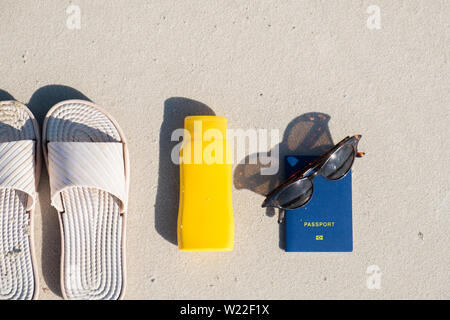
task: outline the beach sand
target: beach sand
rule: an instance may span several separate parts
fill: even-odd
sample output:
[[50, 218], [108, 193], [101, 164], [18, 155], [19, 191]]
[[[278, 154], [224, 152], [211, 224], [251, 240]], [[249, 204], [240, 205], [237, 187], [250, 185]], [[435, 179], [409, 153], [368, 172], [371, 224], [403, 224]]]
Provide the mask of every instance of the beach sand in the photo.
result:
[[[449, 271], [449, 149], [449, 18], [450, 2], [446, 1], [140, 1], [24, 1], [2, 0], [0, 14], [0, 100], [16, 99], [28, 105], [41, 122], [51, 105], [66, 99], [88, 99], [107, 109], [118, 121], [128, 138], [131, 161], [131, 181], [127, 233], [127, 299], [389, 299], [450, 298]], [[353, 211], [354, 249], [352, 253], [285, 253], [277, 219], [260, 207], [264, 192], [278, 181], [282, 176], [260, 177], [256, 167], [234, 164], [233, 198], [235, 223], [235, 247], [232, 253], [181, 253], [176, 246], [176, 220], [178, 204], [178, 167], [170, 161], [172, 130], [182, 127], [184, 115], [213, 114], [227, 117], [229, 129], [279, 129], [280, 155], [317, 153], [348, 135], [363, 134], [359, 149], [368, 153], [353, 166]], [[48, 176], [44, 168], [41, 179], [35, 227], [41, 299], [60, 299], [59, 267], [60, 237], [56, 211], [50, 206]], [[377, 270], [378, 289], [370, 284], [373, 270]], [[380, 25], [373, 16], [377, 9], [369, 5], [377, 5], [380, 11]]]

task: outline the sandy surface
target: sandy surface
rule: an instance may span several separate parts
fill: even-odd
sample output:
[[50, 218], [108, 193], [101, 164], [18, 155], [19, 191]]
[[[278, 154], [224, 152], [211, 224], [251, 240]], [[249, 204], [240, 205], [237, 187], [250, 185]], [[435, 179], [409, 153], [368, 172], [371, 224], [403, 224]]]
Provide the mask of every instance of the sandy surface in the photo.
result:
[[[24, 1], [2, 0], [0, 6], [0, 100], [14, 98], [27, 104], [40, 120], [52, 105], [64, 99], [87, 98], [106, 108], [120, 123], [130, 143], [132, 180], [128, 221], [128, 299], [233, 298], [303, 299], [316, 298], [450, 298], [449, 141], [449, 1], [322, 1], [149, 1]], [[229, 128], [279, 128], [282, 154], [304, 154], [319, 150], [316, 145], [301, 142], [320, 128], [336, 142], [350, 134], [359, 133], [364, 135], [359, 147], [368, 154], [356, 163], [353, 177], [354, 253], [287, 254], [283, 251], [276, 219], [259, 207], [262, 200], [260, 186], [274, 182], [250, 175], [248, 179], [236, 179], [233, 194], [236, 230], [235, 249], [232, 253], [180, 253], [174, 243], [178, 196], [177, 168], [169, 160], [172, 145], [168, 139], [172, 130], [180, 126], [185, 114], [214, 113], [228, 117]], [[59, 231], [56, 213], [49, 205], [48, 177], [44, 169], [41, 180], [35, 230], [42, 299], [60, 298], [59, 279]], [[373, 3], [381, 8], [381, 29], [369, 30], [365, 24], [369, 16], [365, 9]], [[81, 29], [70, 30], [67, 26], [67, 6], [77, 4], [81, 11]], [[370, 289], [366, 286], [367, 268], [376, 264], [381, 272], [381, 289]], [[324, 113], [328, 119], [315, 126], [308, 122], [309, 112]], [[234, 171], [252, 168], [235, 166]]]

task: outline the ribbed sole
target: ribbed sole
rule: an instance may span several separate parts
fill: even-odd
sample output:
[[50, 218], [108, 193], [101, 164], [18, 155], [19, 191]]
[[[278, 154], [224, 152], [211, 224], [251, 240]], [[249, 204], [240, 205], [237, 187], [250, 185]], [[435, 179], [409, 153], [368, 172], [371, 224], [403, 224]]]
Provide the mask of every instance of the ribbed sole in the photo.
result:
[[[61, 215], [63, 246], [64, 253], [62, 266], [63, 272], [62, 279], [63, 291], [67, 299], [85, 299], [108, 300], [117, 299], [122, 295], [124, 278], [123, 273], [123, 250], [122, 246], [123, 238], [123, 217], [120, 213], [120, 200], [108, 193], [95, 188], [77, 187], [61, 193], [62, 200], [65, 211]], [[48, 118], [46, 133], [48, 142], [58, 141], [101, 142], [120, 142], [122, 139], [114, 124], [101, 112], [95, 108], [81, 103], [68, 103], [61, 105], [51, 112]], [[102, 164], [100, 158], [97, 166]]]
[[[36, 281], [33, 267], [31, 235], [32, 231], [31, 217], [26, 210], [28, 196], [24, 192], [10, 189], [0, 189], [0, 300], [31, 300], [35, 295], [36, 285]], [[7, 142], [21, 140], [31, 140], [36, 139], [35, 130], [33, 121], [23, 107], [16, 105], [16, 102], [8, 102], [8, 104], [1, 103], [0, 108], [0, 142]]]

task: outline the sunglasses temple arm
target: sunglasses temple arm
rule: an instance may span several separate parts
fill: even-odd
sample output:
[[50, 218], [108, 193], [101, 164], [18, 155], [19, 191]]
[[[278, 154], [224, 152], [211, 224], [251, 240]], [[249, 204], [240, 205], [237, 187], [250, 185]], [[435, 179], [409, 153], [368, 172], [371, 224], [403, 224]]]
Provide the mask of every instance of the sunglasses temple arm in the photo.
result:
[[278, 219], [278, 223], [280, 224], [284, 222], [285, 218], [285, 210], [281, 209], [279, 209]]

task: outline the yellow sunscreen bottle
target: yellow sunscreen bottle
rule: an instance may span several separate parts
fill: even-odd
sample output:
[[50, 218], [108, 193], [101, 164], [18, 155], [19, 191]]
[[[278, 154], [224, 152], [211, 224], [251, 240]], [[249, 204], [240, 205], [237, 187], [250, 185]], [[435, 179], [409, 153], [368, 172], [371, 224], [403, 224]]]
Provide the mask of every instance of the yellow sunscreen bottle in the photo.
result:
[[177, 230], [178, 244], [179, 249], [185, 251], [229, 251], [233, 250], [234, 232], [234, 227], [232, 203], [232, 166], [231, 151], [227, 139], [227, 121], [225, 117], [211, 116], [191, 116], [185, 118], [185, 127], [184, 138], [180, 153], [180, 195]]

